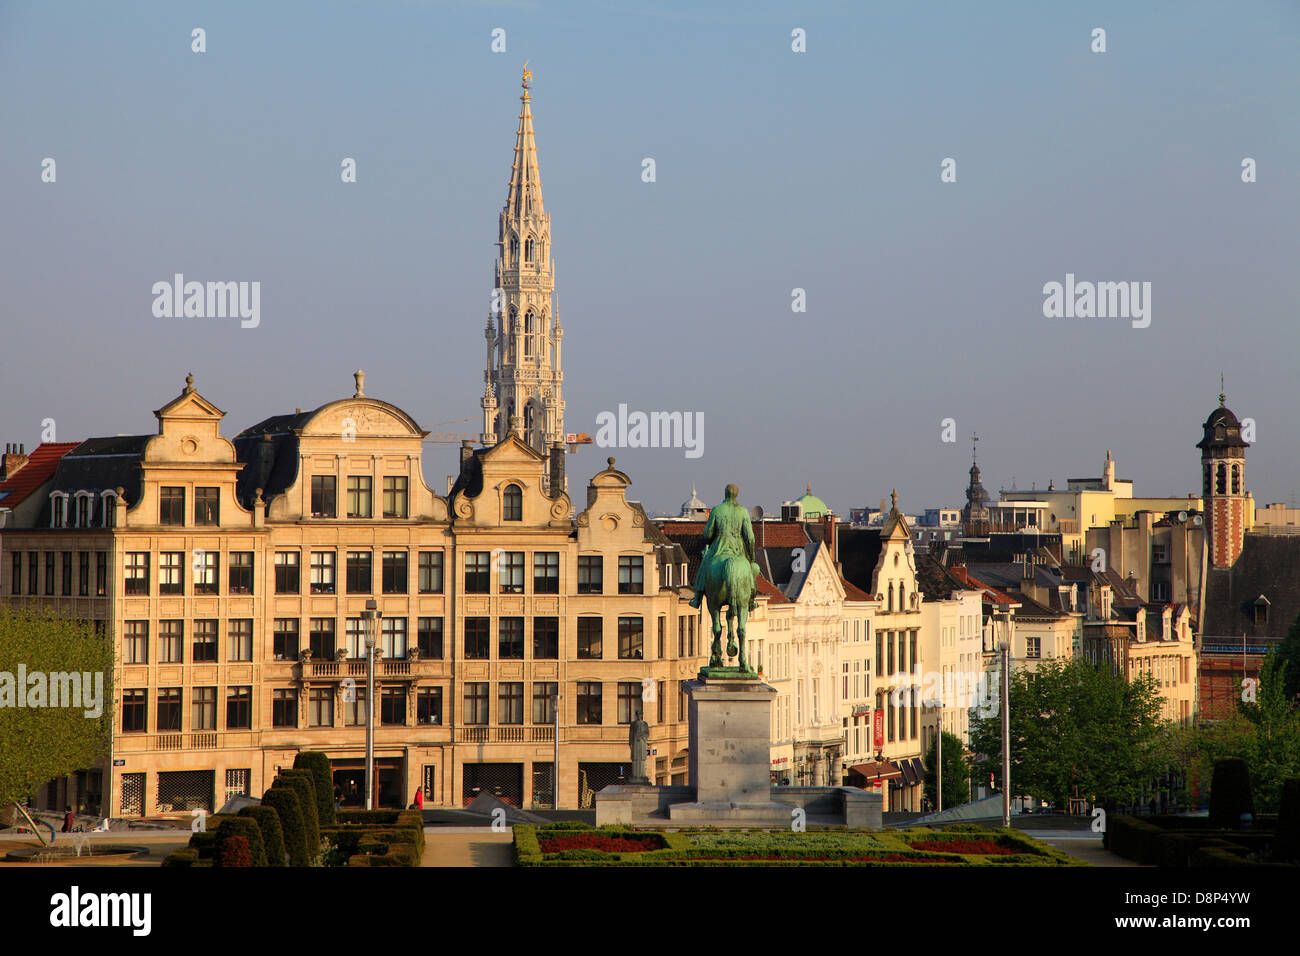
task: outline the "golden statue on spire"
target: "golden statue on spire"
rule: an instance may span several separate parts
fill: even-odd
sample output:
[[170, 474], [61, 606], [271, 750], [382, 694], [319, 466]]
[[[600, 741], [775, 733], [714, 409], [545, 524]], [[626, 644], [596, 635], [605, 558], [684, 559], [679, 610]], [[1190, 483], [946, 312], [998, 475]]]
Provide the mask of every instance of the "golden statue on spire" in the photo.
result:
[[522, 86], [525, 90], [529, 89], [532, 78], [532, 74], [528, 67], [528, 63], [531, 61], [526, 61], [523, 68], [523, 75]]

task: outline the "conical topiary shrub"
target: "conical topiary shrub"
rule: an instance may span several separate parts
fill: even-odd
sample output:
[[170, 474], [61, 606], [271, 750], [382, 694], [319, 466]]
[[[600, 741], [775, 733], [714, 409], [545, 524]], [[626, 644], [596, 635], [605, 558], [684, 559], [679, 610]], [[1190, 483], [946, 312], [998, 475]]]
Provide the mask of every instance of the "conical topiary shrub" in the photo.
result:
[[279, 814], [272, 807], [261, 805], [243, 807], [238, 815], [256, 822], [260, 830], [266, 854], [268, 866], [278, 867], [287, 865], [286, 852], [283, 831]]
[[316, 802], [320, 826], [331, 826], [336, 822], [333, 789], [332, 770], [329, 758], [322, 751], [301, 751], [295, 756], [294, 769], [304, 769], [312, 772], [316, 793]]
[[312, 858], [308, 854], [308, 848], [300, 802], [296, 790], [286, 785], [270, 787], [263, 795], [263, 804], [277, 811], [283, 831], [284, 842], [290, 866], [310, 866]]

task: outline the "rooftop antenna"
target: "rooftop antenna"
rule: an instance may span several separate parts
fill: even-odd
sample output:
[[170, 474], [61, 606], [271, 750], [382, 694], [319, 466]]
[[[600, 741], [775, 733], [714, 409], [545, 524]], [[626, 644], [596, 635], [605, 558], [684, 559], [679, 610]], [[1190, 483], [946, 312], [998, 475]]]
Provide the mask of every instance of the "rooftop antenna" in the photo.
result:
[[978, 435], [972, 432], [972, 461], [973, 467], [976, 463], [976, 444], [979, 440]]

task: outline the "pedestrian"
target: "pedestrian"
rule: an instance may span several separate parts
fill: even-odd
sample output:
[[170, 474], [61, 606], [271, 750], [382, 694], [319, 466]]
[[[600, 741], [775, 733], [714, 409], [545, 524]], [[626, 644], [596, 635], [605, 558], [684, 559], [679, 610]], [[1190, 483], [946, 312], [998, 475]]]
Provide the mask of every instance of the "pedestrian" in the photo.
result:
[[418, 787], [415, 796], [415, 808], [419, 811], [423, 811], [424, 803], [423, 787]]
[[337, 784], [334, 785], [334, 802], [336, 811], [341, 809], [342, 799], [342, 788]]
[[72, 832], [75, 819], [75, 815], [72, 810], [71, 806], [65, 805], [65, 814], [62, 832], [68, 833]]

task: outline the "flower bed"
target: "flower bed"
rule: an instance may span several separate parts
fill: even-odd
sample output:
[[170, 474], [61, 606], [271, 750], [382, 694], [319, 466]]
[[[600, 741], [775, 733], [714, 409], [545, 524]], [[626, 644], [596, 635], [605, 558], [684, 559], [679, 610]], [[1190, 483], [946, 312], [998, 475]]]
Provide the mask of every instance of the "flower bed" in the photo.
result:
[[595, 850], [608, 853], [639, 852], [662, 849], [667, 845], [658, 834], [636, 835], [621, 835], [615, 836], [596, 833], [578, 833], [559, 836], [544, 836], [539, 838], [540, 850], [545, 854], [558, 853], [570, 850]]
[[914, 849], [929, 852], [943, 852], [970, 855], [1013, 855], [1023, 851], [1001, 845], [989, 839], [929, 839], [916, 841], [911, 844]]

